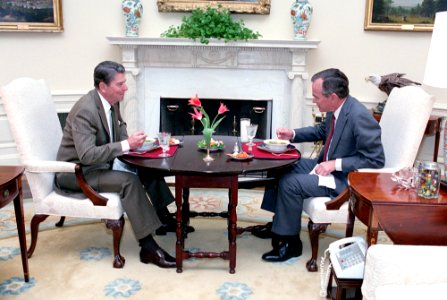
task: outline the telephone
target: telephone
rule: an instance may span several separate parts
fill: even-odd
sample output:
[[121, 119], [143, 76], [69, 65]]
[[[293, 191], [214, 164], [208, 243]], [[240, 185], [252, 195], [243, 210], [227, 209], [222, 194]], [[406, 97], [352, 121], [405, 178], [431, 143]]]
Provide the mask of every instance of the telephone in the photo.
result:
[[[333, 268], [337, 278], [354, 279], [363, 279], [364, 265], [366, 254], [367, 245], [365, 241], [362, 237], [347, 237], [331, 243], [321, 259], [320, 269], [321, 275], [321, 285], [320, 296], [325, 297], [326, 295], [326, 290], [330, 276], [331, 268]], [[326, 260], [328, 262], [328, 251], [330, 254], [330, 263], [325, 271]]]

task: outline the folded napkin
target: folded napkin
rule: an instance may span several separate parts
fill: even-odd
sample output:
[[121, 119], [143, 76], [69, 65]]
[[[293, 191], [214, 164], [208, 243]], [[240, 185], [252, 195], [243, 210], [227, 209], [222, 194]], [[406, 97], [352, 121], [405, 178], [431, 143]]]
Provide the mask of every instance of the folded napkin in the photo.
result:
[[[257, 146], [253, 146], [251, 152], [254, 156], [254, 158], [261, 159], [299, 159], [301, 156], [300, 152], [296, 149], [293, 149], [288, 151], [284, 153], [278, 154], [271, 153], [267, 151], [259, 150]], [[249, 153], [247, 144], [243, 142], [242, 147], [243, 151]], [[256, 145], [262, 144], [264, 142], [255, 142]]]
[[[132, 152], [132, 151], [126, 154], [127, 155], [135, 157], [152, 158], [164, 158], [159, 156], [162, 152], [162, 150], [160, 146], [159, 148], [152, 150], [151, 151], [142, 153], [138, 152]], [[173, 156], [176, 151], [178, 147], [178, 145], [173, 145], [175, 146], [170, 146], [170, 149], [166, 152], [170, 155], [168, 156]]]

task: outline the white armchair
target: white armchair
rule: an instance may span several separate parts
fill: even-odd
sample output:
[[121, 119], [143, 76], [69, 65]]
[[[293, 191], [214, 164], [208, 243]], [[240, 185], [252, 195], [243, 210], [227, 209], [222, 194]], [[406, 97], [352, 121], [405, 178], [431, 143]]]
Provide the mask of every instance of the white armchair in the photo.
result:
[[[422, 88], [414, 86], [407, 86], [400, 88], [394, 88], [388, 98], [380, 123], [382, 131], [382, 139], [385, 155], [385, 167], [382, 169], [363, 169], [358, 171], [394, 172], [404, 167], [413, 166], [421, 142], [431, 113], [434, 101], [433, 97], [425, 92]], [[352, 236], [353, 230], [354, 218], [350, 219], [348, 215], [349, 199], [350, 194], [348, 188], [336, 198], [331, 200], [329, 197], [315, 197], [305, 199], [303, 207], [304, 212], [309, 216], [308, 228], [312, 251], [312, 255], [310, 259], [306, 264], [307, 269], [312, 272], [317, 270], [318, 245], [319, 235], [325, 232], [329, 224], [333, 223], [346, 224], [346, 236]]]
[[[62, 130], [50, 92], [44, 81], [27, 78], [20, 78], [13, 81], [1, 89], [1, 94], [11, 131], [15, 141], [21, 162], [25, 167], [25, 173], [32, 195], [35, 213], [31, 222], [31, 243], [27, 257], [31, 257], [35, 249], [37, 241], [39, 224], [50, 215], [62, 216], [61, 220], [57, 225], [62, 227], [65, 216], [72, 217], [103, 219], [107, 227], [113, 230], [114, 261], [112, 265], [116, 268], [123, 268], [125, 261], [124, 257], [120, 254], [120, 243], [124, 225], [123, 211], [118, 193], [97, 193], [85, 182], [80, 165], [67, 162], [55, 161], [58, 148], [62, 138]], [[82, 190], [85, 195], [83, 199], [68, 197], [56, 193], [53, 186], [54, 182], [55, 172], [70, 172], [75, 173]]]
[[431, 299], [446, 299], [447, 281], [447, 247], [443, 246], [421, 246], [399, 245], [372, 245], [367, 252], [363, 284], [361, 288], [364, 300], [385, 300], [404, 299], [408, 300]]

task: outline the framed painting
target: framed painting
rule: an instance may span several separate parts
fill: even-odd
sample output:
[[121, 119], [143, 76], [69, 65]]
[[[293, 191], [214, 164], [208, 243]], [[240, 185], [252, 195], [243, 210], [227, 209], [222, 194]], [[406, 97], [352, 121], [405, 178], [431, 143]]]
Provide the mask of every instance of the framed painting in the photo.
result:
[[0, 31], [23, 32], [63, 32], [63, 27], [62, 6], [61, 4], [62, 0], [40, 0], [36, 1], [20, 0], [2, 0], [0, 3]]
[[158, 10], [160, 12], [188, 12], [194, 9], [199, 8], [205, 8], [209, 6], [217, 7], [219, 5], [233, 13], [260, 14], [270, 14], [270, 0], [221, 0], [217, 1], [209, 0], [157, 0]]
[[394, 31], [433, 31], [434, 18], [437, 11], [439, 11], [442, 4], [438, 5], [435, 4], [440, 1], [426, 0], [366, 0], [366, 8], [364, 30], [371, 30]]

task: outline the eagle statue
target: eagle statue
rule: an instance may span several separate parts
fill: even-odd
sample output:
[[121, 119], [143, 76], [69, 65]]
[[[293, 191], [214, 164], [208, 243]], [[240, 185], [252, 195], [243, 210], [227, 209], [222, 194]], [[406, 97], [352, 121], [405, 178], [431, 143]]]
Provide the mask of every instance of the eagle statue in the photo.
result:
[[[389, 73], [391, 74], [383, 75], [371, 74], [364, 80], [369, 81], [378, 87], [382, 91], [386, 93], [389, 96], [393, 88], [398, 87], [398, 88], [410, 85], [421, 85], [421, 83], [413, 81], [409, 79], [402, 77], [406, 75], [403, 73]], [[374, 111], [378, 113], [382, 113], [386, 103], [386, 99], [385, 101], [378, 104]]]

